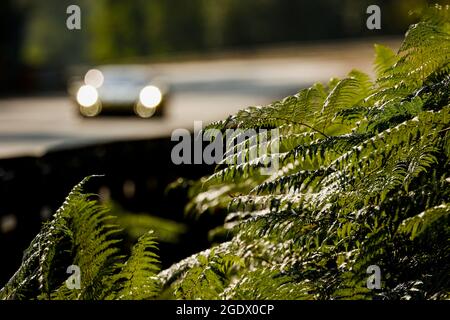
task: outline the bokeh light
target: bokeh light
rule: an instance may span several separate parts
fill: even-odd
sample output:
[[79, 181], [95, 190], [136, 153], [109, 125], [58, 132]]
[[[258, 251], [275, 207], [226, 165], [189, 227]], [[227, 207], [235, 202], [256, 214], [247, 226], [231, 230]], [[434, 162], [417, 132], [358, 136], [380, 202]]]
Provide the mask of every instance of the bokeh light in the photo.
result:
[[140, 101], [143, 106], [149, 108], [154, 108], [158, 106], [161, 103], [162, 99], [162, 94], [160, 90], [156, 87], [151, 85], [143, 88], [140, 93]]
[[98, 98], [98, 94], [96, 88], [90, 85], [82, 85], [78, 91], [77, 96], [77, 100], [80, 105], [84, 107], [89, 107], [93, 105], [97, 102]]
[[102, 72], [100, 70], [94, 69], [90, 69], [86, 74], [84, 78], [85, 84], [88, 85], [95, 87], [93, 88], [98, 88], [102, 86], [104, 81], [104, 77]]

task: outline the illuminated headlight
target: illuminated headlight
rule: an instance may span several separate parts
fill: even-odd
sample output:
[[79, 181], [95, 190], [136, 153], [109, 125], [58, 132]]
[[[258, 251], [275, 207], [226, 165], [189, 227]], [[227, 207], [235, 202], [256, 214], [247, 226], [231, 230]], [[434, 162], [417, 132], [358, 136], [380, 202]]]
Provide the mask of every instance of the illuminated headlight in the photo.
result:
[[145, 87], [141, 90], [139, 97], [140, 102], [144, 107], [149, 108], [154, 108], [158, 106], [161, 103], [162, 99], [162, 94], [160, 90], [155, 86], [150, 85]]
[[84, 78], [84, 81], [86, 85], [90, 85], [94, 87], [95, 88], [99, 88], [103, 85], [104, 79], [103, 73], [99, 70], [95, 69], [90, 69], [86, 74]]
[[97, 103], [98, 99], [98, 93], [94, 86], [88, 85], [84, 85], [79, 88], [79, 89], [77, 93], [77, 98], [76, 96], [77, 101], [81, 106], [86, 107], [90, 107]]

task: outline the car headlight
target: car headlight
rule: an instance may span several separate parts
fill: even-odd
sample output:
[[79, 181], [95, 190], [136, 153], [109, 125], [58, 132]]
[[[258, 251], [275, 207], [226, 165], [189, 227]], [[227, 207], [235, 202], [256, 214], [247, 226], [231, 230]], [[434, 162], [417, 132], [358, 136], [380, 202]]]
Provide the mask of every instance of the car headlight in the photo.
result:
[[140, 102], [144, 107], [149, 108], [155, 108], [161, 103], [162, 99], [162, 94], [160, 90], [156, 86], [151, 85], [144, 87], [141, 91], [139, 97]]
[[86, 107], [90, 107], [97, 103], [98, 99], [98, 93], [94, 86], [88, 85], [84, 85], [79, 88], [79, 89], [77, 93], [77, 98], [76, 96], [77, 101], [81, 106]]
[[99, 88], [103, 85], [104, 79], [103, 73], [99, 70], [95, 69], [90, 69], [86, 74], [84, 78], [84, 81], [86, 85], [90, 85], [94, 87], [95, 88]]

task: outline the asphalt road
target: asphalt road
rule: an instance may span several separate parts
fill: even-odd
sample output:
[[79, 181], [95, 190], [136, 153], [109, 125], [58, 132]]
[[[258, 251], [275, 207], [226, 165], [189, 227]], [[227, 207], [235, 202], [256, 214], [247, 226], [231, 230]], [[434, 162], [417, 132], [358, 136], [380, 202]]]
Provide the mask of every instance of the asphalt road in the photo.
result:
[[[40, 156], [51, 150], [100, 142], [170, 136], [172, 131], [178, 128], [192, 129], [194, 121], [208, 122], [221, 119], [247, 106], [266, 104], [274, 100], [297, 92], [300, 88], [308, 86], [317, 81], [325, 81], [334, 76], [342, 77], [354, 67], [370, 73], [373, 56], [373, 40], [368, 41], [349, 42], [265, 50], [235, 56], [231, 54], [200, 61], [169, 63], [160, 63], [154, 66], [160, 73], [164, 74], [173, 88], [172, 97], [167, 107], [167, 116], [162, 119], [140, 119], [136, 117], [99, 117], [91, 119], [84, 119], [78, 116], [76, 109], [66, 96], [52, 97], [19, 97], [0, 100], [0, 158], [20, 156]], [[398, 47], [398, 41], [394, 39], [382, 39], [378, 42], [389, 44], [393, 48]]]

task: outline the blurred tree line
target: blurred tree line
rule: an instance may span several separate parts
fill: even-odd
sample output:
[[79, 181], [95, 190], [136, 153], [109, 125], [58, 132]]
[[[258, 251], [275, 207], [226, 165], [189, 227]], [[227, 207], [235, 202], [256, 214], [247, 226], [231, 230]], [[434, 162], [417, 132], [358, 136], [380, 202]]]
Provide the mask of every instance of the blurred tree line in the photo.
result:
[[[181, 52], [204, 52], [253, 47], [267, 44], [292, 43], [303, 41], [403, 33], [409, 23], [408, 10], [428, 2], [424, 0], [227, 0], [47, 0], [43, 1], [29, 0], [1, 0], [0, 20], [3, 26], [0, 59], [0, 69], [16, 65], [46, 68], [82, 63], [99, 63], [107, 61], [130, 60], [137, 57], [162, 57]], [[382, 11], [382, 29], [374, 31], [366, 29], [366, 7], [371, 4], [378, 4]], [[72, 4], [80, 5], [82, 13], [82, 29], [69, 31], [66, 27], [66, 7]]]

